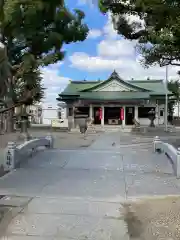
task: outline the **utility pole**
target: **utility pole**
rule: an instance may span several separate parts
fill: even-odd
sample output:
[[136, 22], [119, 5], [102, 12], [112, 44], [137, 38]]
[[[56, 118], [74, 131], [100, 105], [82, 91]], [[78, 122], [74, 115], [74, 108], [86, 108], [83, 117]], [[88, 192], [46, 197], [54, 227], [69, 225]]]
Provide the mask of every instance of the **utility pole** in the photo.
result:
[[168, 65], [166, 65], [166, 71], [165, 86], [165, 129], [166, 133], [168, 129], [168, 119], [167, 121], [168, 113]]

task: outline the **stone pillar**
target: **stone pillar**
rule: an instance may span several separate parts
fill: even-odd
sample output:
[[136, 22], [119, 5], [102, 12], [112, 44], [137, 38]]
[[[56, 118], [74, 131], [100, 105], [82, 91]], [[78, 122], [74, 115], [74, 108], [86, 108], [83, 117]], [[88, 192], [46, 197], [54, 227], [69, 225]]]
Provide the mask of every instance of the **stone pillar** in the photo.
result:
[[124, 106], [122, 107], [124, 111], [124, 119], [122, 121], [122, 126], [124, 127], [126, 124], [126, 107]]
[[66, 109], [66, 118], [68, 118], [69, 114], [69, 106], [67, 104]]
[[4, 163], [4, 169], [5, 171], [9, 171], [14, 169], [18, 163], [16, 157], [16, 143], [14, 142], [8, 142], [7, 148], [5, 149], [4, 158], [5, 156]]
[[134, 116], [136, 121], [138, 121], [138, 106], [135, 106], [135, 115]]
[[165, 104], [162, 105], [163, 112], [164, 124], [165, 126], [166, 118], [165, 120], [166, 114], [166, 112], [165, 107], [166, 109]]
[[154, 153], [157, 152], [161, 152], [161, 141], [159, 137], [160, 136], [156, 136], [153, 141], [153, 149]]
[[92, 120], [93, 116], [93, 108], [92, 104], [90, 104], [89, 109], [89, 116]]
[[51, 134], [49, 132], [47, 136], [46, 137], [46, 138], [49, 142], [49, 145], [45, 146], [48, 148], [53, 148], [54, 144], [54, 140]]
[[75, 107], [73, 106], [72, 106], [72, 128], [75, 128], [75, 113], [74, 115], [75, 111]]
[[[72, 105], [68, 105], [67, 108], [67, 114], [68, 118], [67, 116], [68, 120], [68, 128], [70, 132], [71, 130], [74, 126], [74, 117], [73, 108], [72, 110], [73, 106]], [[69, 111], [69, 108], [71, 108], [71, 111]]]
[[102, 110], [102, 114], [101, 125], [104, 126], [104, 105], [101, 106]]
[[157, 102], [155, 111], [156, 113], [156, 120], [155, 121], [158, 126], [159, 124], [160, 116], [160, 112], [159, 105]]

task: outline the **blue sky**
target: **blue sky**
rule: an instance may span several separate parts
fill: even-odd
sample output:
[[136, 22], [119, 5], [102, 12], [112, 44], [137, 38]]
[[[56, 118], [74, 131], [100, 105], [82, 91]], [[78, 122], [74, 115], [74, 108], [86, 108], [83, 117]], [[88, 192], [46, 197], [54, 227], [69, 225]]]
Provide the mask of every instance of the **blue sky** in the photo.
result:
[[[99, 42], [102, 41], [103, 37], [101, 35], [100, 37], [93, 39], [89, 38], [82, 42], [79, 42], [71, 44], [64, 46], [65, 52], [66, 50], [66, 57], [63, 65], [59, 71], [60, 71], [60, 75], [66, 75], [74, 80], [80, 80], [83, 78], [91, 79], [95, 79], [99, 78], [99, 73], [93, 72], [91, 72], [87, 73], [86, 69], [82, 70], [75, 68], [72, 69], [70, 66], [71, 64], [68, 57], [69, 57], [75, 52], [86, 52], [89, 56], [93, 56], [96, 55], [96, 47]], [[80, 2], [76, 1], [69, 0], [65, 2], [70, 10], [71, 9], [77, 8], [81, 10], [85, 13], [86, 17], [85, 16], [84, 22], [88, 25], [89, 29], [98, 29], [102, 30], [107, 21], [107, 16], [101, 13], [96, 5], [93, 6], [89, 4], [80, 4]], [[106, 77], [108, 71], [105, 72], [107, 73], [101, 72], [101, 77], [104, 78]]]
[[[137, 79], [147, 79], [148, 77], [151, 79], [164, 79], [165, 75], [165, 69], [157, 66], [147, 69], [143, 68], [139, 61], [141, 58], [135, 50], [136, 42], [126, 40], [117, 34], [113, 27], [110, 14], [104, 15], [98, 9], [97, 5], [92, 6], [91, 2], [92, 0], [65, 0], [66, 4], [70, 10], [77, 9], [83, 10], [85, 14], [85, 19], [84, 21], [88, 26], [90, 30], [88, 37], [84, 42], [79, 42], [70, 44], [63, 47], [66, 52], [66, 56], [62, 62], [49, 66], [42, 70], [44, 84], [47, 89], [45, 102], [56, 104], [56, 100], [57, 94], [61, 92], [66, 87], [70, 80], [96, 80], [100, 79], [105, 80], [112, 72], [115, 69], [124, 80], [128, 80], [132, 78]], [[170, 77], [177, 78], [176, 71], [177, 73], [177, 67], [172, 67], [169, 71]], [[135, 17], [129, 17], [129, 21], [133, 21]]]

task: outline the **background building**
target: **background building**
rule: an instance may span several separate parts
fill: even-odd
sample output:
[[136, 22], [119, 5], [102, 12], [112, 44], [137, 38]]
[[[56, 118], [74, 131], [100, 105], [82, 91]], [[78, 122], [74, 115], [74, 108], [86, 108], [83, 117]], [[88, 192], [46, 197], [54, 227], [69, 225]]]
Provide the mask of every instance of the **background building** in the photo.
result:
[[[165, 110], [165, 99], [166, 89], [163, 80], [137, 80], [125, 81], [114, 71], [108, 79], [104, 81], [74, 81], [70, 82], [66, 89], [60, 94], [57, 100], [66, 102], [67, 106], [67, 115], [76, 118], [76, 114], [83, 114], [94, 119], [94, 124], [109, 125], [133, 125], [134, 119], [136, 119], [142, 125], [149, 125], [149, 120], [148, 115], [149, 111], [153, 109], [156, 113], [155, 125], [164, 124]], [[168, 96], [172, 96], [172, 93], [168, 91]], [[123, 111], [123, 121], [121, 118], [121, 114]]]

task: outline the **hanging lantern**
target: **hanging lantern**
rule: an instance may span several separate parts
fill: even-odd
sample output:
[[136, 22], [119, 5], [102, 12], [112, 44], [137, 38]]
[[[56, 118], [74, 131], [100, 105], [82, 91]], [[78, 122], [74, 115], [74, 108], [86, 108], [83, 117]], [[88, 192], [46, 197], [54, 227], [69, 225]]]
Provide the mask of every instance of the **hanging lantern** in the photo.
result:
[[120, 111], [120, 119], [123, 120], [124, 120], [124, 108], [121, 108]]
[[103, 119], [102, 118], [102, 108], [100, 108], [99, 111], [99, 120]]

